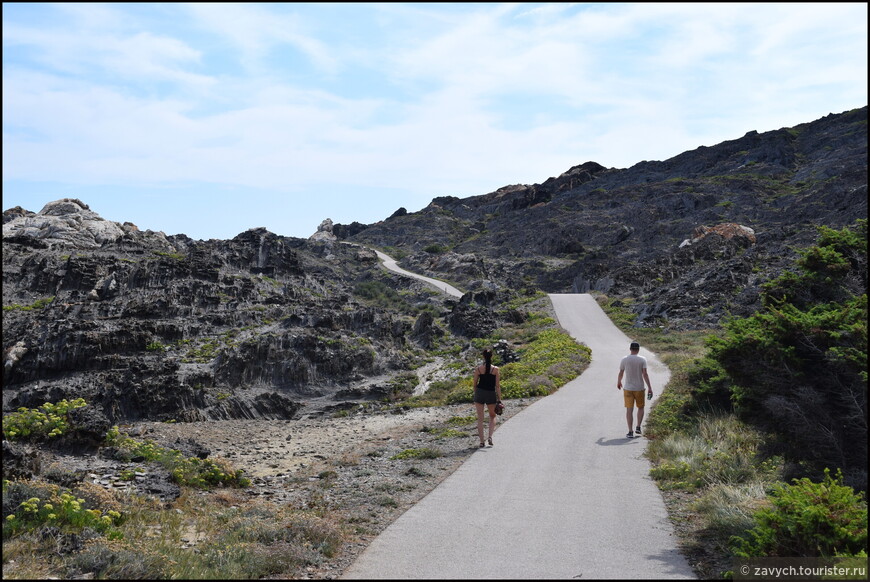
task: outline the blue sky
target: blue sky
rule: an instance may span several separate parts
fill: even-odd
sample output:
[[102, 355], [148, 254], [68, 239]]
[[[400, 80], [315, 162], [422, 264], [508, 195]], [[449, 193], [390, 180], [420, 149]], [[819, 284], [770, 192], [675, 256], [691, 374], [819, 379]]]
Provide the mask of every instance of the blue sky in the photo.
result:
[[3, 3], [3, 210], [19, 205], [34, 212], [58, 198], [78, 197], [104, 218], [197, 239], [228, 239], [250, 228], [263, 227], [283, 236], [308, 237], [326, 217], [337, 223], [376, 223], [402, 207], [413, 213], [438, 196], [468, 197], [488, 193], [508, 184], [538, 184], [588, 160], [619, 169], [737, 138], [751, 130], [770, 131], [867, 105], [867, 3], [554, 3], [436, 3], [432, 4], [246, 3]]

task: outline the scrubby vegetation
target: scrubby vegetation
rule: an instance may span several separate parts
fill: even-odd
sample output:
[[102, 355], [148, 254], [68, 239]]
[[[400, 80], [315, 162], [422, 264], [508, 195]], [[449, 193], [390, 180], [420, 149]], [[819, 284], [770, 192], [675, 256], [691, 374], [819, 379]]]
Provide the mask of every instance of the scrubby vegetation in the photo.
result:
[[[60, 576], [67, 578], [85, 575], [99, 579], [253, 579], [301, 570], [336, 555], [343, 539], [340, 527], [314, 510], [283, 508], [268, 504], [246, 503], [232, 491], [251, 485], [241, 470], [233, 469], [226, 460], [183, 456], [179, 451], [129, 437], [114, 427], [107, 433], [104, 444], [119, 457], [164, 467], [184, 490], [180, 498], [167, 507], [156, 499], [119, 491], [110, 491], [97, 484], [79, 481], [68, 471], [47, 471], [45, 476], [75, 483], [67, 486], [41, 478], [3, 479], [3, 558], [5, 579], [7, 567], [15, 564], [15, 578], [44, 579]], [[67, 412], [88, 405], [80, 398], [72, 402], [46, 403], [37, 409], [22, 409], [3, 418], [4, 437], [24, 442], [49, 442], [54, 436], [76, 429]], [[195, 531], [203, 540], [194, 550], [181, 541]], [[195, 491], [209, 490], [213, 493], [206, 498]]]
[[863, 494], [856, 494], [853, 489], [842, 485], [842, 475], [839, 471], [835, 479], [826, 469], [824, 481], [814, 482], [807, 478], [795, 479], [793, 484], [777, 484], [770, 493], [770, 506], [760, 509], [755, 515], [755, 526], [740, 536], [734, 536], [731, 541], [735, 555], [742, 557], [771, 556], [782, 557], [805, 556], [835, 557], [866, 555], [867, 545], [867, 504]]
[[[260, 503], [246, 504], [229, 494], [206, 497], [186, 493], [168, 509], [144, 498], [112, 494], [95, 485], [99, 493], [61, 492], [57, 486], [34, 481], [4, 482], [3, 493], [5, 520], [3, 533], [4, 577], [9, 562], [19, 562], [16, 578], [47, 579], [62, 573], [66, 579], [84, 575], [98, 579], [256, 579], [291, 572], [301, 573], [307, 567], [334, 556], [343, 540], [340, 528], [314, 512]], [[194, 549], [184, 542], [192, 533], [202, 540]], [[98, 506], [99, 501], [114, 508], [122, 504], [128, 509], [122, 512]], [[6, 509], [21, 500], [16, 509]]]
[[441, 453], [435, 449], [430, 448], [422, 448], [406, 449], [391, 457], [391, 460], [418, 459], [434, 458], [439, 457]]
[[112, 508], [90, 507], [84, 498], [77, 497], [68, 491], [63, 491], [59, 486], [47, 484], [43, 487], [22, 481], [3, 481], [3, 497], [4, 513], [3, 534], [4, 540], [23, 533], [48, 528], [61, 532], [73, 532], [81, 534], [86, 529], [111, 539], [123, 537], [122, 533], [115, 527], [122, 522], [122, 514]]
[[251, 483], [244, 475], [242, 470], [235, 470], [224, 460], [201, 459], [197, 457], [186, 457], [179, 451], [158, 446], [153, 441], [140, 441], [120, 432], [116, 426], [107, 433], [106, 443], [119, 449], [116, 455], [126, 459], [140, 458], [146, 461], [156, 462], [168, 469], [176, 483], [202, 489], [206, 489], [216, 486], [224, 486], [245, 487]]
[[866, 221], [860, 221], [855, 228], [838, 231], [821, 226], [818, 245], [801, 252], [796, 271], [787, 273], [766, 285], [762, 295], [763, 309], [751, 317], [726, 322], [724, 334], [709, 340], [709, 354], [697, 376], [702, 395], [716, 403], [728, 401], [740, 417], [774, 436], [777, 449], [794, 465], [791, 471], [796, 477], [809, 476], [818, 480], [827, 468], [841, 468], [850, 485], [867, 487], [867, 238]]
[[43, 309], [53, 302], [56, 297], [53, 296], [45, 298], [39, 299], [30, 305], [11, 304], [3, 306], [3, 310], [6, 311], [21, 310], [26, 311]]
[[71, 401], [65, 399], [55, 403], [46, 402], [34, 410], [22, 407], [16, 412], [4, 416], [2, 422], [3, 438], [12, 441], [22, 440], [31, 441], [40, 441], [60, 436], [69, 429], [69, 418], [68, 414], [70, 410], [86, 406], [84, 399], [79, 398]]
[[651, 441], [646, 452], [653, 464], [652, 473], [670, 502], [672, 516], [699, 573], [705, 577], [730, 577], [731, 558], [763, 555], [797, 557], [866, 556], [867, 378], [866, 220], [839, 231], [821, 227], [817, 245], [802, 252], [794, 270], [764, 285], [763, 309], [749, 318], [726, 320], [721, 329], [701, 334], [631, 327], [634, 318], [626, 305], [602, 296], [599, 301], [615, 321], [662, 357], [672, 370], [671, 382], [652, 409], [645, 434]]

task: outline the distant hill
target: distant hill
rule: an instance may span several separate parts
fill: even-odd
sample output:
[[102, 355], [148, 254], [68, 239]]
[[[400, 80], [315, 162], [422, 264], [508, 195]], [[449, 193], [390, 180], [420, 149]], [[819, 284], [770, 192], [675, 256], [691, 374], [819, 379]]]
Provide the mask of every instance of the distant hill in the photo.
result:
[[[404, 268], [470, 285], [473, 280], [488, 280], [515, 287], [533, 284], [549, 292], [599, 291], [631, 298], [642, 322], [650, 325], [715, 326], [724, 314], [749, 314], [757, 308], [758, 287], [793, 260], [796, 248], [813, 244], [817, 224], [840, 228], [867, 216], [867, 107], [863, 107], [793, 127], [762, 133], [750, 131], [738, 139], [687, 152], [665, 161], [645, 161], [626, 169], [608, 169], [594, 162], [586, 162], [540, 184], [506, 186], [492, 193], [468, 198], [439, 197], [418, 213], [398, 212], [384, 221], [370, 225], [336, 225], [333, 231], [349, 240], [390, 249]], [[744, 230], [720, 225], [748, 226], [755, 236], [743, 236]]]

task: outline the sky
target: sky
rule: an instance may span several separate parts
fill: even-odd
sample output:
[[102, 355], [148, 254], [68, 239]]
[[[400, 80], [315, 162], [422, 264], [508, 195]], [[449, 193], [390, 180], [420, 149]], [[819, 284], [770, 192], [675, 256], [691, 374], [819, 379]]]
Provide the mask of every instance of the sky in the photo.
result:
[[214, 3], [3, 3], [3, 210], [18, 206], [37, 212], [51, 200], [77, 197], [103, 218], [197, 239], [229, 239], [251, 228], [264, 227], [280, 236], [309, 237], [327, 217], [335, 223], [376, 223], [402, 208], [416, 213], [438, 196], [474, 197], [511, 184], [539, 184], [589, 160], [612, 168], [628, 168], [642, 161], [662, 161], [698, 147], [807, 122], [867, 105], [868, 3]]

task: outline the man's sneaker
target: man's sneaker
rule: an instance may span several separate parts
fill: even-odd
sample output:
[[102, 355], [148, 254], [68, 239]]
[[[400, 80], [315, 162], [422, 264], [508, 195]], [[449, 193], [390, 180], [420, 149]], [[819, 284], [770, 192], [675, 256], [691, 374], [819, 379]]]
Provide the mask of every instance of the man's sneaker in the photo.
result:
[[635, 430], [635, 432], [639, 437], [641, 434], [641, 427], [642, 426], [638, 425]]
[[634, 438], [634, 434], [633, 431], [629, 431], [626, 436], [628, 438]]

